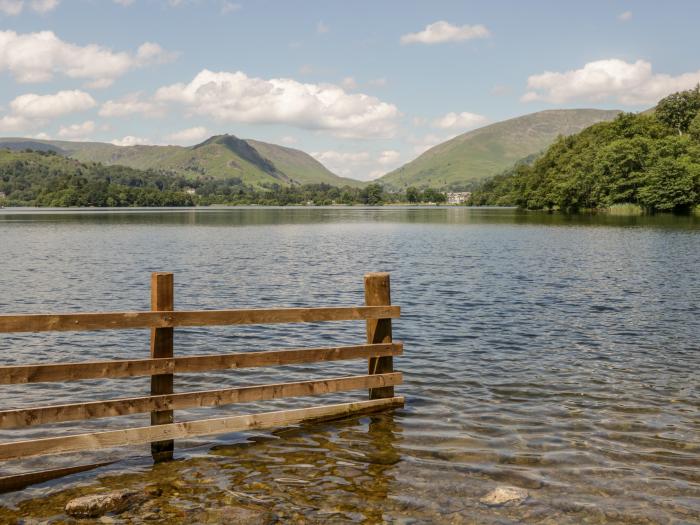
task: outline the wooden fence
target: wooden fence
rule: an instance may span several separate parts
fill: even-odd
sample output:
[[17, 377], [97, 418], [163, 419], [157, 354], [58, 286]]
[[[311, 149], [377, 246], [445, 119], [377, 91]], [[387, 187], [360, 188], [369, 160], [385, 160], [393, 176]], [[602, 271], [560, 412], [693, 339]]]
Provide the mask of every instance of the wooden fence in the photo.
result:
[[[135, 312], [0, 315], [0, 333], [151, 328], [150, 358], [88, 362], [0, 366], [0, 384], [17, 384], [73, 381], [87, 379], [151, 376], [151, 390], [148, 396], [35, 407], [0, 411], [0, 428], [4, 429], [151, 412], [151, 426], [0, 443], [0, 460], [148, 443], [156, 462], [172, 458], [175, 439], [281, 426], [319, 419], [335, 418], [403, 406], [403, 398], [394, 394], [394, 386], [402, 382], [402, 374], [393, 371], [393, 356], [402, 355], [403, 344], [393, 342], [391, 319], [400, 317], [400, 307], [391, 305], [389, 273], [374, 273], [365, 275], [365, 306], [350, 307], [296, 308], [200, 311], [175, 311], [174, 306], [173, 273], [153, 273], [151, 280], [151, 311]], [[348, 346], [293, 349], [177, 357], [174, 353], [173, 334], [176, 327], [210, 326], [337, 321], [366, 320], [366, 343]], [[177, 393], [173, 391], [174, 374], [252, 367], [265, 367], [324, 361], [359, 359], [368, 359], [368, 375]], [[175, 422], [174, 411], [180, 409], [221, 406], [237, 403], [316, 395], [368, 388], [370, 400], [296, 409], [182, 422]]]

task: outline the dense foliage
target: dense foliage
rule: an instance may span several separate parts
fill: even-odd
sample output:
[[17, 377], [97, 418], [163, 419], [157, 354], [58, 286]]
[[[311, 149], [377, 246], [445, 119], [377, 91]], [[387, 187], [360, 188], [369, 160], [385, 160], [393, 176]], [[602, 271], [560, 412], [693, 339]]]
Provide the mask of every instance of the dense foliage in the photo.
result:
[[160, 206], [186, 206], [219, 204], [242, 205], [250, 204], [269, 205], [310, 205], [351, 204], [379, 205], [397, 202], [444, 202], [446, 195], [433, 189], [419, 190], [410, 187], [407, 193], [387, 193], [380, 184], [374, 183], [358, 188], [347, 186], [340, 188], [325, 184], [313, 184], [286, 186], [274, 184], [256, 188], [245, 184], [238, 178], [214, 178], [203, 175], [196, 178], [188, 178], [168, 172], [143, 171], [122, 166], [106, 166], [99, 163], [83, 163], [49, 152], [0, 150], [0, 204], [16, 206], [87, 207]]
[[471, 205], [513, 205], [530, 209], [558, 209], [570, 211], [607, 208], [620, 204], [633, 204], [650, 211], [669, 211], [682, 212], [700, 204], [700, 86], [695, 89], [671, 95], [660, 102], [653, 114], [622, 114], [614, 121], [596, 124], [575, 135], [560, 138], [530, 165], [522, 164], [486, 182], [472, 196]]
[[19, 205], [61, 207], [74, 206], [188, 206], [193, 204], [192, 196], [181, 190], [188, 184], [184, 178], [118, 166], [106, 166], [96, 163], [85, 164], [50, 152], [0, 150], [0, 192], [5, 194], [4, 205]]

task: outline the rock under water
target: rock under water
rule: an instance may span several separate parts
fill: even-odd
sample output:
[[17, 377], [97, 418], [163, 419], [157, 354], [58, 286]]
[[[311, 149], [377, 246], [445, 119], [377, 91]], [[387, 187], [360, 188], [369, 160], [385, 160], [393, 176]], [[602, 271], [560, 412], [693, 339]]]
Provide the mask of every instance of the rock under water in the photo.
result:
[[495, 488], [480, 499], [481, 503], [491, 506], [500, 506], [502, 505], [515, 506], [519, 505], [526, 500], [529, 496], [528, 492], [524, 489], [510, 486], [503, 486]]
[[66, 514], [76, 518], [93, 518], [102, 516], [108, 513], [119, 513], [125, 511], [132, 505], [142, 500], [143, 498], [142, 494], [136, 491], [124, 489], [106, 493], [96, 494], [79, 497], [68, 502], [65, 507]]

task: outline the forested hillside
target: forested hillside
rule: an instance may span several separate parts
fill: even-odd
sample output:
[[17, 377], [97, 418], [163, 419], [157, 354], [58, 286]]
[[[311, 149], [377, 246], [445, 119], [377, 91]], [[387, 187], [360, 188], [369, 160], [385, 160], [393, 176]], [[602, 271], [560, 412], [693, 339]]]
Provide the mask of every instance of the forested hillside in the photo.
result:
[[614, 121], [595, 124], [575, 135], [558, 139], [541, 157], [530, 164], [522, 164], [484, 183], [472, 196], [471, 203], [477, 205], [513, 205], [529, 209], [558, 209], [570, 211], [585, 209], [603, 209], [628, 204], [643, 210], [685, 212], [700, 204], [700, 87], [671, 95], [661, 101], [653, 112], [645, 114], [621, 114]]
[[0, 149], [0, 205], [9, 206], [71, 207], [185, 206], [218, 204], [237, 205], [295, 205], [312, 203], [316, 205], [351, 204], [380, 205], [387, 202], [399, 202], [407, 199], [411, 202], [444, 202], [445, 195], [430, 189], [420, 192], [412, 188], [409, 194], [388, 194], [380, 184], [368, 184], [361, 188], [350, 186], [339, 187], [319, 183], [288, 186], [283, 184], [266, 184], [261, 187], [245, 184], [238, 177], [220, 178], [205, 175], [190, 177], [162, 171], [145, 171], [123, 166], [81, 162], [50, 151], [23, 151]]
[[192, 196], [182, 190], [190, 184], [183, 177], [138, 170], [122, 166], [107, 166], [97, 163], [83, 163], [49, 151], [14, 151], [0, 149], [0, 192], [5, 195], [1, 202], [6, 205], [43, 206], [59, 207], [72, 206], [185, 206], [194, 204]]

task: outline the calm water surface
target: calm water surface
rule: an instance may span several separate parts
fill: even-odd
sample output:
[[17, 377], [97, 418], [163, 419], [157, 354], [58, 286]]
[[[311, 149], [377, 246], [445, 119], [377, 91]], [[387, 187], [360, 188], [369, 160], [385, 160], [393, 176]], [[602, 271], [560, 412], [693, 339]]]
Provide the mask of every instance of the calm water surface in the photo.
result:
[[[0, 309], [1, 313], [149, 309], [149, 272], [175, 271], [177, 309], [363, 304], [362, 275], [369, 271], [391, 271], [393, 301], [404, 309], [394, 328], [395, 339], [405, 342], [405, 355], [395, 360], [406, 381], [396, 390], [408, 399], [404, 410], [332, 423], [179, 441], [176, 462], [152, 466], [146, 446], [1, 464], [1, 474], [116, 458], [111, 466], [0, 496], [0, 523], [29, 517], [54, 523], [68, 522], [61, 509], [68, 498], [113, 487], [157, 487], [163, 494], [145, 506], [115, 517], [117, 523], [139, 523], [146, 519], [170, 523], [224, 523], [227, 505], [269, 510], [280, 523], [700, 523], [700, 314], [700, 219], [684, 217], [569, 217], [490, 209], [390, 208], [345, 208], [70, 211], [0, 211]], [[176, 352], [182, 355], [363, 342], [364, 324], [351, 323], [176, 330]], [[147, 357], [148, 331], [6, 335], [0, 336], [0, 362], [5, 364]], [[1, 387], [2, 409], [146, 394], [148, 378]], [[365, 373], [362, 361], [177, 376], [175, 389], [181, 391]], [[365, 392], [177, 412], [181, 420], [365, 398]], [[137, 416], [0, 432], [1, 441], [147, 424], [147, 417]], [[507, 484], [527, 489], [531, 497], [519, 507], [487, 508], [478, 499], [495, 486]]]

